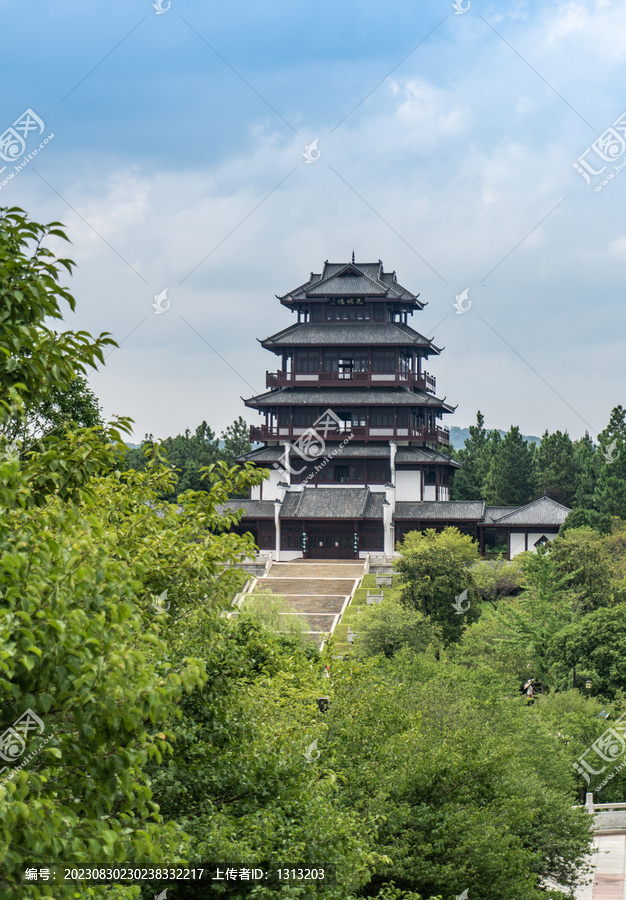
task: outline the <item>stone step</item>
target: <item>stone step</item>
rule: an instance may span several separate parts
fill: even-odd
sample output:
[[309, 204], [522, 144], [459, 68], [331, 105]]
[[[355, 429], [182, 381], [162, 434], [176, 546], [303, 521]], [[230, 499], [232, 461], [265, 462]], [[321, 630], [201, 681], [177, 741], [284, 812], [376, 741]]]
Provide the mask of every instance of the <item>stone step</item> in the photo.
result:
[[349, 595], [354, 585], [355, 578], [346, 578], [342, 579], [334, 578], [323, 579], [287, 577], [283, 578], [275, 578], [271, 576], [258, 580], [254, 593], [264, 589], [277, 594], [337, 595], [338, 594]]
[[308, 610], [298, 615], [303, 620], [308, 631], [326, 633], [330, 632], [337, 614], [314, 613]]
[[335, 563], [305, 562], [303, 563], [273, 563], [270, 572], [270, 577], [318, 578], [339, 578], [346, 577], [355, 579], [363, 576], [365, 567], [361, 564], [347, 564]]
[[286, 604], [297, 612], [306, 613], [331, 613], [336, 614], [340, 613], [345, 602], [345, 596], [340, 595], [323, 597], [306, 595], [295, 595], [291, 596], [287, 595], [285, 598]]

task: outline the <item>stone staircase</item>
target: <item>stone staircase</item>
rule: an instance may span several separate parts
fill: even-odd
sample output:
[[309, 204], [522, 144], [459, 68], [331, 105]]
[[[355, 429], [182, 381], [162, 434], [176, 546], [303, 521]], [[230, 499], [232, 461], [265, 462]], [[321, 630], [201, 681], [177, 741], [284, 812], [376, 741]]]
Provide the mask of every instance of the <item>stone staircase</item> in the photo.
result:
[[321, 647], [328, 635], [332, 633], [338, 623], [345, 608], [365, 573], [365, 563], [327, 560], [319, 561], [303, 561], [273, 563], [267, 576], [258, 578], [253, 593], [264, 590], [283, 596], [287, 602], [306, 623], [309, 637]]

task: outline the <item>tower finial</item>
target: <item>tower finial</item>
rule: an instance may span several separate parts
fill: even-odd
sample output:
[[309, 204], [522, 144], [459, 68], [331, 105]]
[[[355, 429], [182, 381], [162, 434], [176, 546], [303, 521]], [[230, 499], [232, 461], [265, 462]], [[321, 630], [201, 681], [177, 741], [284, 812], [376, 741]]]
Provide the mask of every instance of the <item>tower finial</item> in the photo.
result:
[[353, 248], [352, 255], [352, 262], [354, 265], [355, 261], [355, 253]]

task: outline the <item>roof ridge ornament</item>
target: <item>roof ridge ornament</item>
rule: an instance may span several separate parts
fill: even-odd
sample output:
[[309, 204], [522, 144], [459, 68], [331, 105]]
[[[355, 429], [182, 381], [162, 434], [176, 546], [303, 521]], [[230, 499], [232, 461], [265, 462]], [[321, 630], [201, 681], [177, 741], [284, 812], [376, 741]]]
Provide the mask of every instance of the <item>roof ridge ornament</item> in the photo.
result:
[[352, 264], [356, 263], [355, 262], [355, 253], [353, 248], [352, 255]]

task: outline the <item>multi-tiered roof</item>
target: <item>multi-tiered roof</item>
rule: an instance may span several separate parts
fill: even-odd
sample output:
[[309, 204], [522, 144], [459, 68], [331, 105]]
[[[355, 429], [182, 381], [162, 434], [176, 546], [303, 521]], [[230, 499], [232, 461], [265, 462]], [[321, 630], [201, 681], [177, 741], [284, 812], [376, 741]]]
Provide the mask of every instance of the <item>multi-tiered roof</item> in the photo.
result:
[[374, 442], [392, 439], [408, 445], [432, 448], [449, 443], [448, 431], [436, 423], [443, 413], [452, 413], [454, 408], [435, 396], [435, 379], [422, 369], [422, 360], [442, 352], [432, 341], [407, 325], [407, 317], [425, 306], [418, 297], [398, 283], [395, 272], [385, 273], [381, 263], [357, 263], [353, 260], [350, 264], [325, 263], [322, 274], [313, 273], [305, 284], [277, 299], [299, 317], [296, 323], [261, 342], [263, 347], [282, 358], [280, 370], [267, 373], [267, 392], [245, 401], [247, 406], [265, 413], [265, 425], [251, 428], [252, 441], [271, 443], [295, 440], [329, 408], [345, 424], [326, 436], [330, 440], [342, 440], [348, 430], [357, 441]]

